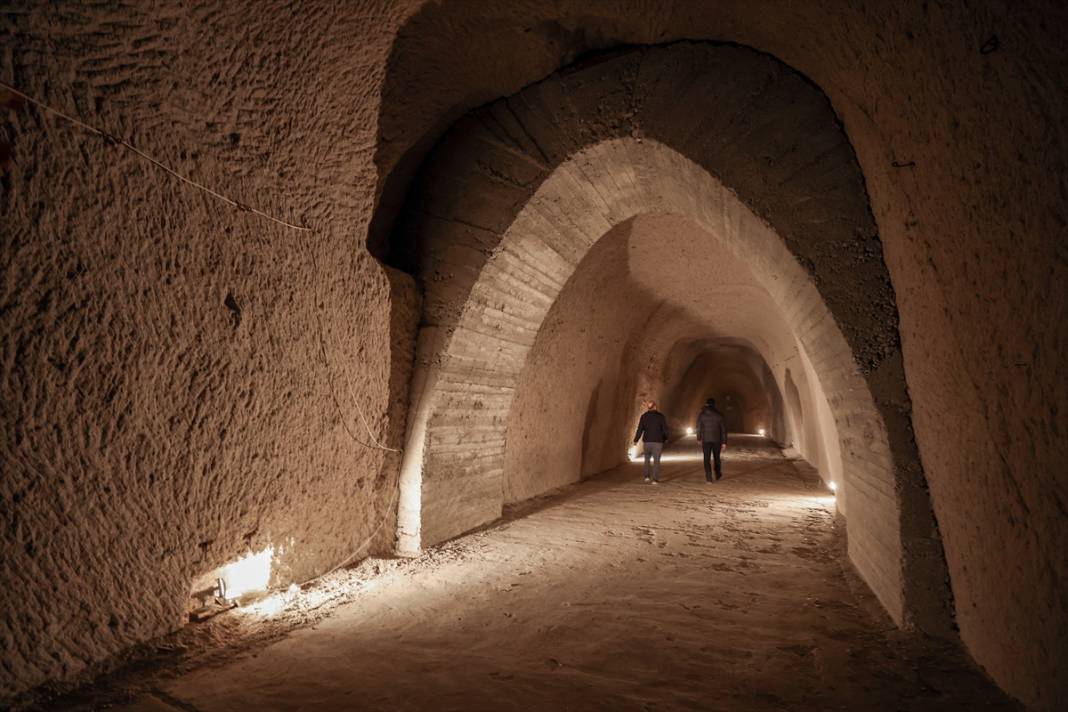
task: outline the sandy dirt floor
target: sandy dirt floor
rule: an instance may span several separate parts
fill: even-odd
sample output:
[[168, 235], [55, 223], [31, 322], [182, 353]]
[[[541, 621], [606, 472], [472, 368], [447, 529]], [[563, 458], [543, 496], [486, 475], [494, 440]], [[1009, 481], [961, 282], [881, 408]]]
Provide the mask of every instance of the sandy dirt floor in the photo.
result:
[[665, 454], [663, 485], [642, 484], [639, 464], [629, 464], [513, 511], [503, 523], [461, 538], [413, 560], [365, 562], [359, 569], [338, 573], [300, 591], [219, 617], [156, 647], [156, 659], [139, 660], [95, 686], [48, 705], [71, 709], [106, 706], [144, 710], [344, 709], [363, 710], [940, 710], [1017, 709], [962, 655], [950, 646], [898, 632], [843, 560], [843, 533], [834, 521], [833, 500], [803, 465], [786, 459], [762, 440], [737, 438], [726, 459], [724, 480], [705, 485], [698, 451], [678, 443]]

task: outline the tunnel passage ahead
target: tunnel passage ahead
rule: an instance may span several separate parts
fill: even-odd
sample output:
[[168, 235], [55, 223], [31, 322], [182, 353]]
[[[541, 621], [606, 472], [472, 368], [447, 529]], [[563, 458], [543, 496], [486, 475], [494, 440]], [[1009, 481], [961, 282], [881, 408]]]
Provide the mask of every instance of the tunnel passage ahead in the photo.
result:
[[[640, 483], [640, 465], [625, 465], [527, 509], [501, 525], [455, 540], [360, 584], [360, 594], [317, 625], [249, 655], [160, 682], [137, 703], [144, 710], [161, 695], [174, 704], [205, 712], [238, 708], [413, 710], [438, 709], [491, 710], [569, 709], [656, 710], [720, 709], [744, 712], [824, 709], [1013, 710], [1017, 708], [957, 652], [928, 641], [900, 636], [859, 583], [849, 578], [839, 559], [842, 533], [833, 523], [833, 502], [810, 469], [759, 438], [738, 438], [726, 456], [724, 480], [705, 486], [697, 452], [690, 446], [670, 447], [660, 488]], [[297, 602], [287, 616], [303, 616]]]
[[[800, 395], [822, 393], [793, 417], [794, 425], [828, 424], [810, 437], [794, 439], [829, 477], [842, 475], [848, 512], [850, 557], [896, 621], [938, 633], [949, 632], [951, 606], [938, 536], [909, 423], [892, 294], [855, 157], [823, 94], [778, 62], [740, 48], [678, 44], [599, 57], [484, 108], [459, 122], [426, 161], [398, 231], [393, 258], [414, 271], [424, 291], [424, 306], [400, 488], [398, 550], [412, 552], [498, 518], [506, 497], [521, 497], [575, 472], [612, 464], [624, 453], [622, 433], [591, 439], [592, 419], [561, 441], [542, 443], [550, 449], [583, 450], [576, 467], [553, 467], [548, 482], [508, 483], [505, 464], [516, 435], [512, 414], [529, 354], [562, 290], [598, 242], [632, 219], [659, 218], [686, 220], [748, 269], [778, 317], [784, 328], [772, 330], [765, 319], [710, 333], [714, 338], [742, 338], [764, 357], [782, 394], [788, 367]], [[635, 394], [661, 393], [672, 367], [656, 372], [655, 360], [678, 349], [679, 341], [709, 337], [708, 321], [696, 329], [684, 326], [686, 309], [706, 300], [700, 292], [719, 250], [704, 238], [694, 241], [674, 277], [660, 271], [669, 250], [653, 241], [636, 241], [626, 260], [630, 274], [642, 288], [675, 305], [676, 314], [645, 312], [640, 349], [654, 360], [623, 367], [636, 373]], [[587, 413], [619, 395], [594, 386], [572, 412]], [[636, 403], [623, 397], [610, 418], [635, 416]], [[700, 95], [691, 112], [677, 112], [679, 100]], [[529, 431], [550, 430], [554, 421], [545, 417]], [[800, 361], [788, 366], [782, 360], [791, 347]], [[795, 342], [780, 350], [775, 341]], [[761, 86], [755, 101], [748, 90]]]
[[[520, 373], [507, 423], [503, 475], [506, 503], [515, 502], [613, 467], [623, 460], [645, 400], [656, 399], [675, 435], [683, 434], [708, 396], [746, 394], [753, 431], [782, 416], [781, 407], [773, 413], [771, 403], [782, 403], [774, 372], [811, 369], [798, 342], [770, 296], [743, 262], [732, 256], [723, 244], [691, 221], [670, 215], [644, 215], [623, 223], [600, 238], [583, 259], [547, 313]], [[805, 388], [804, 396], [811, 412], [827, 411], [825, 395], [817, 388]], [[841, 459], [823, 463], [812, 456], [826, 479], [841, 478]], [[809, 426], [838, 441], [833, 417]], [[784, 444], [796, 439], [785, 429], [770, 434]], [[733, 418], [732, 402], [723, 397], [720, 407]], [[745, 418], [734, 424], [737, 432], [746, 432]]]
[[[730, 432], [766, 434], [781, 444], [792, 444], [795, 424], [786, 420], [780, 390], [771, 370], [762, 356], [746, 344], [708, 339], [688, 344], [689, 349], [697, 354], [664, 398], [664, 406], [678, 422], [690, 422], [706, 398], [714, 398]], [[828, 467], [819, 469], [826, 480], [835, 480], [836, 470]], [[733, 309], [739, 306], [728, 301], [719, 301], [712, 306], [724, 309]], [[833, 429], [833, 421], [826, 421], [821, 427]]]

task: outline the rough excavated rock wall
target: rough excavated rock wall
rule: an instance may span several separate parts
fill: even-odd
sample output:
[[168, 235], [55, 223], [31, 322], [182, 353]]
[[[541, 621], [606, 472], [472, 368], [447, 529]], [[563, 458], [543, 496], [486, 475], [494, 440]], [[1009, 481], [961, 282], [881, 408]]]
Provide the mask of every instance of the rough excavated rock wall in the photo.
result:
[[661, 306], [658, 296], [645, 290], [630, 277], [626, 259], [630, 225], [621, 225], [597, 242], [566, 284], [546, 316], [524, 364], [515, 389], [514, 402], [508, 414], [503, 472], [505, 504], [519, 501], [613, 467], [624, 460], [634, 425], [631, 420], [640, 398], [637, 378], [643, 357], [648, 357], [644, 330]]
[[377, 106], [368, 79], [381, 71], [391, 34], [368, 47], [368, 20], [381, 28], [400, 20], [277, 3], [256, 5], [175, 2], [83, 4], [5, 3], [0, 20], [0, 78], [66, 112], [114, 133], [190, 177], [264, 211], [313, 228], [304, 234], [241, 211], [176, 179], [130, 152], [29, 105], [3, 113], [3, 140], [14, 148], [13, 166], [2, 174], [0, 409], [0, 581], [0, 700], [44, 681], [70, 679], [96, 660], [182, 625], [193, 579], [251, 551], [275, 546], [274, 583], [306, 580], [348, 559], [390, 550], [394, 529], [397, 456], [355, 443], [367, 439], [358, 404], [378, 439], [399, 446], [415, 313], [409, 285], [390, 324], [391, 280], [361, 246], [373, 203], [375, 178], [366, 147], [373, 145]]
[[[421, 156], [453, 120], [478, 104], [511, 94], [591, 49], [696, 38], [734, 42], [767, 52], [805, 74], [826, 93], [849, 134], [865, 176], [898, 303], [904, 358], [916, 431], [952, 577], [961, 636], [974, 656], [1008, 691], [1036, 707], [1049, 709], [1066, 696], [1065, 641], [1068, 622], [1062, 553], [1068, 546], [1064, 515], [1068, 493], [1055, 462], [1067, 443], [1058, 420], [1068, 408], [1068, 386], [1056, 367], [1068, 339], [1066, 320], [1051, 318], [1065, 310], [1063, 235], [1065, 217], [1064, 162], [1068, 133], [1064, 122], [1066, 71], [1063, 4], [1057, 0], [930, 3], [758, 2], [695, 3], [684, 0], [620, 7], [611, 1], [575, 0], [554, 8], [513, 2], [466, 14], [463, 2], [428, 5], [402, 28], [389, 66], [381, 117], [383, 141], [375, 160], [390, 181], [383, 205], [396, 204]], [[900, 401], [889, 414], [908, 412], [910, 402]], [[908, 496], [927, 496], [919, 484]], [[1019, 437], [995, 438], [1015, 429]]]
[[809, 461], [816, 464], [823, 479], [828, 482], [846, 483], [844, 487], [839, 487], [836, 504], [839, 512], [848, 516], [848, 501], [853, 489], [850, 485], [851, 471], [847, 461], [843, 457], [842, 448], [847, 446], [840, 437], [838, 426], [834, 421], [834, 410], [820, 385], [820, 377], [810, 358], [802, 350], [786, 367], [794, 369], [801, 395], [802, 409], [808, 414], [802, 425], [805, 433], [804, 443], [800, 450]]
[[[375, 235], [381, 242], [421, 158], [445, 128], [471, 108], [517, 91], [591, 49], [696, 38], [736, 42], [770, 53], [807, 75], [829, 96], [859, 155], [897, 295], [913, 418], [951, 569], [962, 637], [978, 661], [1009, 691], [1041, 709], [1066, 696], [1064, 568], [1066, 483], [1058, 475], [1068, 386], [1056, 367], [1066, 348], [1064, 310], [1063, 191], [1065, 50], [1063, 4], [1056, 0], [1029, 3], [741, 2], [701, 3], [681, 0], [625, 6], [611, 0], [485, 3], [473, 14], [466, 1], [362, 0], [353, 3], [313, 2], [98, 4], [8, 2], [0, 12], [1, 76], [55, 104], [137, 140], [137, 144], [200, 178], [216, 179], [251, 204], [316, 221], [342, 261], [352, 259], [375, 206], [375, 172], [386, 189]], [[115, 151], [105, 151], [30, 110], [5, 114], [4, 140], [14, 139], [16, 174], [5, 174], [3, 188], [5, 306], [13, 293], [38, 302], [50, 285], [76, 283], [60, 265], [13, 246], [13, 236], [36, 242], [54, 225], [70, 226], [68, 240], [101, 231], [106, 215], [125, 242], [101, 238], [101, 245], [179, 243], [195, 231], [229, 227], [238, 238], [270, 238], [271, 247], [288, 235], [184, 191]], [[15, 592], [2, 600], [27, 647], [4, 637], [3, 689], [22, 689], [45, 678], [62, 679], [92, 660], [174, 625], [181, 582], [161, 574], [157, 555], [149, 554], [141, 598], [114, 600], [120, 633], [85, 625], [77, 597], [37, 598]], [[32, 572], [21, 540], [52, 535], [52, 503], [73, 487], [61, 482], [72, 470], [54, 452], [14, 442], [15, 414], [30, 410], [43, 430], [91, 428], [97, 409], [74, 415], [47, 389], [13, 397], [11, 355], [4, 366], [4, 485], [40, 478], [47, 495], [20, 495], [22, 483], [3, 490], [5, 505], [18, 503], [25, 528], [4, 537], [5, 581], [69, 579], [75, 562]], [[301, 286], [306, 266], [285, 277], [285, 305], [271, 326], [292, 331], [294, 361], [307, 368], [310, 301]], [[126, 371], [142, 335], [100, 322], [90, 341], [110, 366], [94, 379]], [[368, 344], [387, 327], [384, 305], [325, 316], [327, 324]], [[6, 308], [3, 341], [42, 354], [43, 334]], [[323, 393], [321, 387], [277, 406], [305, 428]], [[202, 564], [211, 566], [244, 549], [238, 527], [219, 526], [218, 547]], [[88, 294], [121, 307], [125, 293], [90, 274]], [[199, 299], [226, 300], [208, 285], [209, 273], [181, 272]], [[88, 441], [80, 448], [106, 471], [122, 458]], [[338, 283], [349, 284], [374, 273], [361, 260], [354, 270], [337, 267]], [[386, 355], [366, 348], [363, 368], [377, 368], [382, 384]], [[116, 274], [117, 256], [101, 253], [99, 274]], [[79, 502], [104, 501], [102, 486], [79, 491]], [[231, 451], [233, 440], [199, 444], [213, 455]], [[22, 198], [29, 174], [38, 175], [39, 198]], [[322, 559], [336, 563], [345, 547], [323, 544]], [[189, 529], [182, 514], [168, 511], [167, 528]], [[384, 399], [367, 407], [372, 421], [386, 413]], [[302, 483], [316, 469], [293, 457]], [[177, 464], [165, 476], [193, 481]], [[227, 405], [240, 395], [236, 388], [218, 396]], [[24, 474], [37, 456], [43, 474]], [[220, 519], [243, 509], [236, 499]]]

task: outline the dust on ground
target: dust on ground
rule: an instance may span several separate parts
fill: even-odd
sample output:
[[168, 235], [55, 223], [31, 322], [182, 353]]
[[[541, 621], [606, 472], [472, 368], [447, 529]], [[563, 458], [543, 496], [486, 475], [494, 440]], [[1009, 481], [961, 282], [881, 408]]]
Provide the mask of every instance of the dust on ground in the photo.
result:
[[723, 481], [705, 485], [698, 451], [680, 444], [665, 453], [663, 485], [642, 484], [639, 464], [630, 464], [512, 509], [500, 523], [437, 547], [415, 559], [369, 560], [291, 593], [279, 593], [256, 604], [186, 629], [130, 654], [122, 667], [94, 684], [63, 697], [38, 697], [36, 704], [60, 709], [221, 710], [259, 709], [480, 710], [809, 710], [813, 709], [1018, 710], [952, 643], [919, 638], [897, 630], [844, 560], [843, 530], [835, 524], [833, 498], [802, 468], [761, 439], [752, 438], [728, 450]]

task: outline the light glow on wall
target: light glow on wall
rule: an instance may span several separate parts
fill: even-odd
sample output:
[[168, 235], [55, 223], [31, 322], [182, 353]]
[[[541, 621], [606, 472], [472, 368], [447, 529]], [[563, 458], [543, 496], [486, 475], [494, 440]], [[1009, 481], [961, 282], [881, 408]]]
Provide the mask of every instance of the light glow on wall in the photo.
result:
[[834, 481], [830, 481], [828, 485], [830, 490], [836, 493], [837, 489], [837, 485]]
[[244, 613], [252, 613], [260, 616], [269, 617], [274, 616], [280, 613], [296, 601], [301, 592], [300, 587], [294, 583], [289, 586], [286, 591], [273, 594], [255, 602], [251, 605], [244, 609]]
[[266, 590], [270, 579], [272, 561], [274, 553], [274, 547], [270, 546], [260, 552], [252, 554], [229, 564], [222, 568], [220, 576], [225, 583], [225, 595], [228, 600], [234, 600], [250, 592]]

